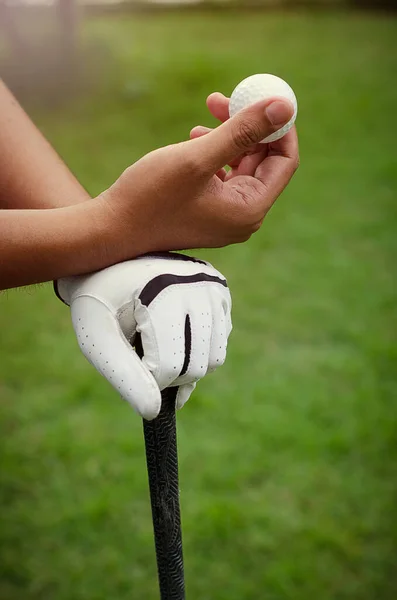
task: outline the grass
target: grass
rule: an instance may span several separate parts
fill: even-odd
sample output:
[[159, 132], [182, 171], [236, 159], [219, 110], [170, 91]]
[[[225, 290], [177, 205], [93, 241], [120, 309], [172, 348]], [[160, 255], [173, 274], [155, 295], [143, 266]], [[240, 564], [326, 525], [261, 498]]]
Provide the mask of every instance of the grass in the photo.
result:
[[[178, 416], [182, 507], [188, 598], [196, 600], [393, 600], [397, 597], [396, 420], [396, 208], [395, 109], [397, 98], [395, 41], [397, 21], [390, 16], [350, 14], [225, 14], [164, 15], [90, 19], [83, 26], [84, 41], [97, 46], [104, 78], [92, 96], [77, 99], [50, 112], [32, 108], [32, 116], [93, 195], [111, 183], [125, 166], [155, 147], [185, 138], [192, 125], [213, 123], [203, 103], [207, 94], [217, 89], [229, 94], [239, 79], [253, 72], [272, 71], [286, 78], [297, 91], [302, 167], [260, 230], [246, 245], [199, 253], [214, 262], [228, 278], [234, 299], [234, 327], [227, 364], [200, 384], [194, 397]], [[140, 421], [80, 355], [70, 327], [68, 310], [54, 299], [50, 285], [37, 289], [12, 291], [0, 297], [1, 364], [0, 597], [5, 600], [153, 600], [158, 597], [151, 523]]]

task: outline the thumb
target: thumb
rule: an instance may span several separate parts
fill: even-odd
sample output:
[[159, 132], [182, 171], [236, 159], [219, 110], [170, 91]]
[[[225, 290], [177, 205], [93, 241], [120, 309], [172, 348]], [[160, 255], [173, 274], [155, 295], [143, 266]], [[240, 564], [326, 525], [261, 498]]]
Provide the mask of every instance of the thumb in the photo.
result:
[[150, 372], [141, 361], [122, 332], [115, 316], [104, 304], [94, 297], [88, 296], [81, 296], [72, 302], [71, 311], [73, 325], [80, 348], [87, 359], [133, 407], [144, 418], [150, 420], [156, 417], [161, 407], [161, 395], [157, 383]]
[[185, 384], [179, 387], [176, 398], [176, 405], [177, 409], [181, 409], [188, 400], [190, 397], [196, 386], [196, 382], [192, 382], [194, 383]]
[[285, 125], [293, 117], [294, 107], [290, 101], [280, 97], [260, 101], [242, 110], [215, 129], [207, 134], [193, 141], [200, 154], [199, 162], [205, 160], [209, 171], [214, 173], [237, 157], [245, 152], [252, 146], [256, 144]]

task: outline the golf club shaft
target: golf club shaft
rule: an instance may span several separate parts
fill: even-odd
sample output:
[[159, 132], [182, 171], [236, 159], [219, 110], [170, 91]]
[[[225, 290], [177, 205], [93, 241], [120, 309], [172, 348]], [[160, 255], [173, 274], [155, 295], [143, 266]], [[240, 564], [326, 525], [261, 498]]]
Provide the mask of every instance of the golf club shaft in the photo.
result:
[[151, 421], [143, 420], [147, 464], [155, 542], [160, 593], [161, 600], [185, 600], [185, 593], [179, 498], [178, 463], [176, 429], [175, 404], [177, 388], [170, 388], [162, 391], [162, 406], [158, 417]]

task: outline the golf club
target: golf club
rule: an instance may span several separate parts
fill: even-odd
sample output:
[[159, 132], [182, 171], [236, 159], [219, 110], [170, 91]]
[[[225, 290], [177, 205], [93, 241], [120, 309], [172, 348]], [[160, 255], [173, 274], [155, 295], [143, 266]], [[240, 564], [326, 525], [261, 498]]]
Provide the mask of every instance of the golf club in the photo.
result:
[[[155, 543], [160, 596], [161, 600], [185, 600], [185, 590], [179, 496], [178, 460], [177, 447], [175, 404], [178, 387], [172, 387], [162, 391], [162, 400], [160, 412], [156, 418], [150, 421], [143, 419], [143, 424], [147, 466]], [[142, 338], [138, 332], [133, 343], [138, 356], [142, 358], [143, 354]]]
[[143, 420], [147, 464], [156, 552], [160, 595], [161, 600], [185, 600], [185, 592], [179, 498], [178, 465], [176, 430], [175, 401], [178, 387], [165, 389], [162, 393], [162, 405], [159, 415], [152, 421]]

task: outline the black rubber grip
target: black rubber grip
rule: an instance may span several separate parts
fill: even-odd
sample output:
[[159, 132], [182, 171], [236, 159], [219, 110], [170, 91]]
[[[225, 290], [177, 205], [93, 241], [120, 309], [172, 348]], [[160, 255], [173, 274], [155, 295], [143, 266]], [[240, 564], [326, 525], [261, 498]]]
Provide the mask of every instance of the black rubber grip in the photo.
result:
[[178, 388], [168, 388], [162, 392], [162, 406], [158, 417], [151, 421], [143, 420], [147, 465], [150, 493], [160, 592], [160, 600], [185, 600], [185, 592], [179, 497], [178, 463], [176, 429], [175, 402]]

